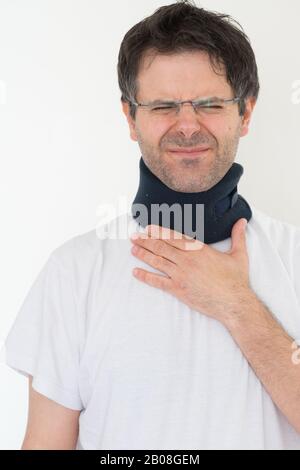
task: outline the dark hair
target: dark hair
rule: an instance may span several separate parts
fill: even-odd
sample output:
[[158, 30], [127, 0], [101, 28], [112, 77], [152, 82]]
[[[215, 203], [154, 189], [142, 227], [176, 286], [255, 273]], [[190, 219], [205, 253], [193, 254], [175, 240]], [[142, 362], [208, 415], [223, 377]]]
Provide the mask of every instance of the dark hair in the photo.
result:
[[[126, 102], [135, 101], [137, 93], [137, 76], [141, 62], [145, 55], [149, 51], [160, 54], [170, 54], [188, 51], [203, 51], [208, 53], [213, 67], [216, 65], [225, 67], [227, 81], [231, 86], [236, 96], [242, 97], [239, 103], [239, 113], [243, 116], [245, 109], [245, 98], [252, 97], [257, 99], [259, 91], [259, 81], [255, 56], [249, 40], [240, 24], [229, 15], [210, 11], [197, 7], [192, 0], [181, 0], [176, 3], [160, 7], [150, 16], [133, 26], [125, 35], [120, 47], [117, 66], [119, 86], [122, 94], [121, 101]], [[130, 104], [130, 116], [135, 119], [136, 106]]]

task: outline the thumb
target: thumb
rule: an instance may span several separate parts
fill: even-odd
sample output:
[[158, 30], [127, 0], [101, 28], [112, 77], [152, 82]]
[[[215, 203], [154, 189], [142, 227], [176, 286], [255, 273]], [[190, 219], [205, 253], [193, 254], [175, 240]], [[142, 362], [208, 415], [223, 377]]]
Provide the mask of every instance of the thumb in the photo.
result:
[[246, 227], [248, 222], [247, 219], [243, 218], [237, 221], [234, 225], [232, 229], [231, 240], [231, 248], [230, 253], [245, 252], [247, 252], [246, 239]]

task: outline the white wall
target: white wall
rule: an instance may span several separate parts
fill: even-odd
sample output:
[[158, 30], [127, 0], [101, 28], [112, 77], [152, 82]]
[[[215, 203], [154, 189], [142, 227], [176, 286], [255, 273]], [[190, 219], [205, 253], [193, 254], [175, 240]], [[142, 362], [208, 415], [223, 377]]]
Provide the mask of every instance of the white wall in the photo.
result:
[[[113, 2], [89, 0], [0, 0], [0, 208], [1, 216], [0, 273], [1, 288], [0, 311], [0, 343], [4, 339], [30, 286], [51, 251], [69, 238], [93, 228], [97, 222], [96, 209], [100, 203], [116, 201], [119, 196], [133, 197], [137, 186], [139, 151], [138, 145], [130, 140], [125, 119], [121, 111], [116, 69], [118, 52], [121, 40], [128, 29], [165, 2], [150, 0], [132, 0]], [[241, 22], [253, 45], [257, 58], [261, 82], [261, 95], [254, 115], [250, 135], [242, 139], [237, 160], [244, 166], [245, 171], [238, 190], [252, 204], [275, 217], [300, 226], [300, 186], [298, 181], [300, 173], [300, 82], [300, 55], [299, 0], [289, 0], [285, 5], [279, 0], [242, 2], [238, 0], [205, 0], [197, 5], [228, 13]], [[0, 364], [0, 449], [19, 448], [23, 436], [27, 410], [27, 380]]]

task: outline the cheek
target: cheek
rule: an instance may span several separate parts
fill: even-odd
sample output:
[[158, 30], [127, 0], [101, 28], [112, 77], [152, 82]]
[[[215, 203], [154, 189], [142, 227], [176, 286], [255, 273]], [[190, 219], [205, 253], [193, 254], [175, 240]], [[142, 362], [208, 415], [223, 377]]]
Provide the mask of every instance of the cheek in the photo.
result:
[[220, 145], [222, 145], [222, 142], [230, 140], [234, 138], [238, 135], [240, 129], [240, 125], [236, 122], [225, 121], [223, 120], [221, 121], [216, 121], [207, 126], [207, 130], [214, 138], [218, 143]]
[[218, 143], [222, 141], [224, 135], [226, 132], [226, 130], [224, 126], [224, 123], [218, 122], [211, 123], [213, 122], [210, 123], [206, 123], [205, 127], [202, 127], [202, 131], [204, 135], [208, 135], [213, 142], [220, 144]]
[[139, 128], [140, 134], [143, 140], [153, 145], [160, 145], [161, 140], [169, 130], [169, 127], [162, 123], [156, 122], [152, 122], [146, 121], [148, 122], [141, 122]]

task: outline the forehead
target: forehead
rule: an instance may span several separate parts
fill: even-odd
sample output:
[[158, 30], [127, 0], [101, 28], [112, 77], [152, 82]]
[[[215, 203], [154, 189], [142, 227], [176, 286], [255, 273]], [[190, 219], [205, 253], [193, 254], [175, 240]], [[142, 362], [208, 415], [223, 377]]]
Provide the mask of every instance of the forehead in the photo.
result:
[[224, 68], [217, 68], [212, 66], [210, 59], [207, 53], [200, 51], [195, 51], [172, 54], [159, 54], [149, 51], [144, 57], [140, 66], [137, 79], [139, 99], [192, 99], [197, 97], [223, 95], [230, 96], [231, 88], [226, 79]]

